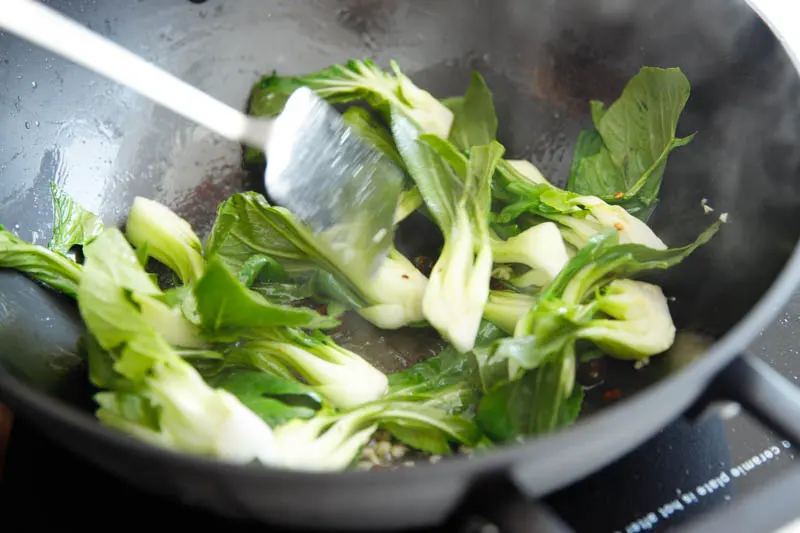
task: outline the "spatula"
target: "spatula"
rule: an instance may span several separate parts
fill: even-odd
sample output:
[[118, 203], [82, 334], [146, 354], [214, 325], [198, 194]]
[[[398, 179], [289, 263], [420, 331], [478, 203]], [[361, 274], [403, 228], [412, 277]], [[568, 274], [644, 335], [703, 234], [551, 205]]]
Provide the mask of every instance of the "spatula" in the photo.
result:
[[247, 116], [52, 9], [34, 0], [3, 0], [0, 4], [0, 27], [14, 34], [128, 87], [155, 102], [227, 138], [264, 151], [268, 162], [265, 177], [266, 189], [270, 197], [296, 215], [327, 243], [351, 270], [366, 275], [373, 274], [387, 254], [392, 241], [394, 211], [402, 186], [403, 172], [387, 157], [361, 141], [336, 111], [307, 88], [297, 89], [288, 100], [282, 114], [270, 120]]

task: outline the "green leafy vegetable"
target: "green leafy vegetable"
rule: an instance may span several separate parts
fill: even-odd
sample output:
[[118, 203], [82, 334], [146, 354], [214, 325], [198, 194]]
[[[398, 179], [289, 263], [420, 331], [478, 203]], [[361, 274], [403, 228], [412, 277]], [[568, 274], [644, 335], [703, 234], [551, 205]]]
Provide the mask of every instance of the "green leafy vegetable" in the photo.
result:
[[84, 208], [53, 183], [51, 183], [51, 188], [53, 200], [54, 218], [53, 235], [48, 245], [51, 250], [65, 256], [74, 246], [84, 246], [105, 229], [101, 219]]
[[253, 87], [251, 91], [249, 103], [249, 113], [256, 116], [268, 117], [272, 118], [281, 113], [288, 99], [295, 90], [303, 86], [301, 82], [295, 78], [279, 76], [274, 69], [270, 74], [262, 77]]
[[412, 447], [432, 453], [447, 454], [451, 453], [449, 446], [445, 447], [445, 442], [454, 442], [470, 446], [476, 444], [482, 434], [474, 422], [462, 416], [448, 413], [442, 409], [417, 402], [378, 402], [386, 405], [384, 409], [375, 416], [375, 420], [389, 429], [396, 437]]
[[351, 464], [361, 448], [367, 443], [378, 426], [370, 416], [377, 409], [367, 408], [352, 412], [338, 413], [324, 410], [308, 420], [295, 419], [275, 428], [275, 438], [284, 466], [293, 470], [332, 471], [344, 469]]
[[341, 103], [364, 100], [374, 108], [384, 113], [384, 117], [388, 117], [389, 107], [395, 108], [424, 131], [447, 138], [453, 122], [453, 113], [427, 92], [416, 86], [400, 69], [396, 62], [390, 61], [392, 74], [385, 72], [369, 59], [361, 60], [351, 60], [342, 65], [336, 64], [314, 73], [291, 77], [280, 77], [275, 72], [262, 78], [252, 89], [249, 113], [258, 116], [275, 116], [281, 111], [291, 93], [299, 87], [306, 86], [330, 103]]
[[438, 428], [432, 427], [427, 427], [423, 424], [407, 421], [400, 422], [384, 422], [380, 425], [392, 434], [397, 439], [412, 448], [428, 453], [440, 455], [447, 455], [451, 453], [451, 447], [446, 434]]
[[388, 113], [388, 107], [396, 109], [420, 127], [423, 131], [447, 138], [453, 122], [453, 113], [427, 92], [416, 86], [408, 77], [404, 75], [395, 61], [390, 62], [392, 74], [386, 73], [371, 61], [366, 59], [362, 61], [351, 60], [343, 65], [333, 65], [317, 73], [297, 77], [298, 81], [309, 87], [322, 97], [331, 102], [342, 102], [364, 99], [373, 107]]
[[116, 428], [142, 440], [150, 442], [154, 444], [168, 446], [168, 436], [162, 439], [159, 434], [161, 422], [161, 415], [160, 408], [145, 395], [121, 390], [98, 392], [93, 398], [100, 407], [96, 413], [99, 420], [108, 426]]
[[576, 249], [583, 248], [591, 237], [605, 230], [614, 229], [620, 233], [620, 242], [642, 244], [659, 250], [667, 247], [644, 222], [627, 212], [623, 207], [609, 204], [596, 196], [582, 196], [545, 184], [532, 185], [519, 179], [512, 179], [505, 184], [502, 195], [512, 203], [504, 207], [497, 218], [500, 223], [508, 224], [526, 214], [532, 215], [536, 218], [556, 222], [563, 238]]
[[402, 168], [403, 166], [403, 161], [394, 143], [391, 133], [383, 124], [378, 121], [372, 113], [361, 107], [354, 106], [347, 109], [342, 115], [343, 120], [348, 123], [357, 135], [369, 145], [386, 156]]
[[[477, 364], [477, 353], [489, 349], [495, 341], [505, 336], [504, 332], [488, 322], [483, 322], [478, 333], [474, 353], [466, 356], [450, 345], [437, 355], [419, 363], [406, 370], [389, 374], [389, 391], [382, 402], [402, 402], [418, 413], [425, 413], [425, 417], [415, 421], [407, 418], [403, 420], [383, 421], [380, 425], [390, 431], [396, 438], [417, 449], [438, 454], [450, 454], [450, 441], [474, 446], [480, 436], [473, 423], [467, 420], [475, 404], [479, 401], [481, 388]], [[425, 420], [436, 416], [440, 417], [440, 422], [450, 427], [449, 431]], [[445, 414], [453, 416], [444, 418]]]
[[446, 240], [438, 261], [434, 265], [423, 301], [423, 312], [428, 321], [459, 349], [464, 352], [472, 350], [488, 294], [488, 283], [491, 275], [492, 251], [488, 226], [488, 215], [490, 198], [489, 183], [497, 163], [502, 155], [503, 147], [495, 143], [489, 146], [472, 148], [464, 179], [463, 189], [455, 200], [452, 205], [455, 216], [447, 226], [441, 226]]
[[408, 189], [401, 191], [394, 217], [394, 223], [397, 224], [404, 220], [420, 207], [423, 205], [423, 198], [417, 186], [416, 185]]
[[514, 333], [517, 324], [522, 317], [528, 312], [535, 302], [535, 298], [526, 294], [505, 290], [501, 291], [490, 291], [490, 293], [484, 311], [483, 318], [492, 323], [510, 335]]
[[667, 69], [644, 67], [628, 83], [618, 100], [606, 109], [598, 102], [592, 102], [592, 115], [596, 131], [581, 133], [577, 143], [568, 185], [569, 190], [584, 195], [598, 196], [607, 202], [622, 205], [630, 213], [645, 219], [657, 197], [669, 154], [675, 149], [689, 143], [694, 137], [676, 138], [678, 120], [690, 95], [690, 83], [678, 68]]
[[[428, 280], [403, 256], [393, 248], [377, 274], [371, 278], [364, 278], [343, 267], [341, 257], [284, 208], [272, 206], [258, 193], [234, 194], [220, 206], [218, 218], [207, 243], [206, 258], [219, 257], [233, 272], [239, 272], [252, 255], [266, 255], [278, 261], [290, 277], [301, 280], [316, 276], [316, 287], [328, 289], [327, 297], [358, 308], [360, 314], [378, 326], [389, 330], [422, 320], [422, 296]], [[347, 252], [358, 254], [357, 249]]]
[[130, 383], [123, 388], [100, 393], [96, 398], [100, 406], [96, 416], [104, 423], [155, 444], [178, 450], [217, 457], [238, 462], [249, 462], [256, 459], [274, 463], [273, 435], [270, 427], [229, 393], [209, 387], [189, 363], [183, 360], [143, 318], [129, 295], [153, 295], [159, 291], [141, 267], [133, 251], [117, 229], [108, 229], [95, 238], [84, 250], [86, 261], [78, 292], [78, 304], [83, 320], [99, 346], [114, 360], [113, 369], [119, 379], [104, 383], [113, 385], [124, 379]]
[[[654, 209], [669, 153], [692, 139], [675, 137], [678, 119], [689, 97], [689, 83], [678, 69], [643, 68], [611, 106], [590, 102], [594, 129], [582, 132], [577, 140], [567, 191], [553, 185], [529, 160], [504, 158], [492, 95], [480, 73], [473, 73], [465, 95], [438, 100], [414, 84], [393, 61], [389, 72], [366, 60], [331, 66], [315, 73], [285, 77], [272, 73], [253, 86], [248, 111], [254, 116], [277, 117], [296, 88], [308, 87], [331, 104], [348, 104], [342, 115], [355, 134], [403, 168], [407, 179], [398, 204], [388, 207], [400, 232], [413, 225], [400, 223], [417, 210], [437, 225], [445, 241], [438, 257], [426, 250], [412, 262], [393, 247], [375, 275], [366, 267], [369, 241], [343, 247], [331, 232], [313, 232], [292, 213], [251, 192], [233, 195], [221, 204], [205, 250], [189, 224], [159, 202], [136, 197], [126, 223], [126, 235], [103, 224], [54, 186], [55, 228], [49, 249], [26, 243], [0, 226], [0, 268], [13, 268], [75, 298], [87, 331], [80, 339], [101, 422], [147, 442], [174, 450], [232, 461], [311, 471], [336, 471], [352, 464], [378, 427], [417, 451], [446, 455], [459, 445], [483, 449], [553, 431], [573, 423], [580, 414], [584, 391], [576, 382], [577, 363], [605, 355], [638, 362], [668, 350], [677, 335], [666, 298], [660, 287], [634, 279], [643, 272], [675, 266], [714, 236], [727, 214], [687, 246], [669, 249], [644, 221]], [[320, 330], [339, 326], [338, 315], [352, 310], [382, 329], [434, 327], [449, 344], [435, 356], [388, 376]], [[145, 268], [151, 257], [175, 271], [182, 284], [165, 290]], [[73, 246], [83, 246], [83, 266], [65, 256]], [[261, 151], [246, 149], [245, 162], [264, 164]]]
[[533, 184], [525, 177], [509, 165], [503, 165], [498, 172], [500, 179], [496, 177], [494, 181], [493, 196], [506, 203], [499, 216], [499, 221], [506, 223], [516, 219], [526, 213], [545, 218], [549, 218], [556, 215], [584, 216], [580, 206], [570, 202], [579, 196], [547, 184]]
[[138, 306], [142, 317], [169, 343], [174, 347], [191, 348], [205, 348], [208, 343], [207, 337], [203, 335], [198, 325], [187, 317], [194, 317], [195, 308], [186, 309], [195, 302], [183, 300], [177, 300], [173, 302], [168, 302], [169, 298], [162, 295], [147, 295], [136, 293], [130, 295], [130, 299]]
[[411, 446], [426, 451], [444, 454], [451, 453], [448, 441], [469, 445], [477, 444], [481, 434], [474, 422], [456, 415], [450, 415], [440, 410], [427, 407], [416, 402], [390, 401], [386, 400], [364, 405], [353, 410], [335, 414], [322, 411], [309, 420], [293, 420], [275, 429], [276, 440], [286, 464], [291, 468], [303, 470], [334, 470], [344, 468], [352, 462], [357, 452], [368, 440], [379, 425], [392, 429], [396, 436]]
[[[313, 278], [303, 282], [293, 281], [280, 263], [274, 259], [265, 255], [251, 255], [242, 266], [238, 276], [240, 283], [263, 296], [270, 302], [281, 304], [291, 304], [307, 300], [315, 296]], [[223, 261], [222, 256], [216, 256], [214, 260]]]
[[215, 375], [225, 368], [225, 359], [222, 353], [208, 349], [178, 348], [176, 351], [180, 357], [188, 362], [205, 378]]
[[633, 216], [620, 206], [610, 205], [597, 197], [589, 196], [572, 198], [568, 204], [579, 206], [585, 210], [584, 216], [580, 217], [575, 216], [553, 215], [549, 217], [561, 225], [560, 230], [564, 239], [578, 249], [586, 245], [591, 237], [604, 230], [613, 228], [618, 231], [620, 242], [625, 243], [641, 244], [656, 249], [666, 249], [666, 245], [643, 221]]
[[293, 307], [271, 303], [266, 298], [242, 285], [221, 261], [215, 258], [208, 262], [205, 273], [197, 283], [194, 292], [197, 303], [197, 308], [203, 328], [207, 333], [219, 339], [234, 340], [244, 337], [258, 337], [265, 328], [280, 326], [295, 326], [311, 328], [328, 328], [335, 327], [340, 323], [335, 318], [323, 316], [309, 308]]
[[279, 377], [268, 373], [236, 368], [230, 368], [216, 374], [207, 380], [212, 387], [223, 389], [234, 395], [248, 408], [263, 419], [268, 424], [273, 427], [297, 418], [306, 419], [312, 417], [321, 406], [321, 398], [313, 389], [294, 380]]
[[[316, 296], [311, 283], [277, 282], [258, 282], [251, 287], [252, 290], [261, 295], [268, 300], [278, 304], [288, 305], [306, 301]], [[334, 306], [330, 306], [328, 316], [334, 316], [338, 313], [331, 312]]]
[[670, 346], [675, 332], [664, 296], [659, 289], [638, 282], [614, 280], [618, 277], [629, 277], [648, 270], [669, 268], [681, 262], [700, 246], [708, 242], [721, 226], [719, 221], [707, 229], [692, 243], [681, 248], [658, 250], [635, 244], [618, 244], [618, 231], [608, 231], [597, 235], [568, 262], [555, 279], [544, 288], [527, 314], [516, 324], [514, 339], [501, 339], [482, 366], [489, 368], [509, 368], [508, 379], [495, 379], [486, 387], [488, 392], [479, 409], [484, 426], [491, 423], [483, 412], [484, 402], [496, 407], [518, 394], [532, 394], [525, 388], [531, 385], [517, 384], [519, 369], [535, 370], [536, 378], [528, 378], [530, 372], [520, 379], [535, 379], [533, 388], [540, 403], [535, 411], [536, 422], [530, 426], [533, 432], [553, 430], [562, 423], [561, 410], [573, 393], [576, 361], [575, 342], [581, 338], [592, 340], [611, 354], [626, 358], [642, 358], [660, 353]]
[[202, 253], [202, 246], [199, 239], [189, 224], [164, 205], [142, 197], [135, 197], [126, 222], [126, 237], [136, 247], [146, 247], [148, 254], [177, 273], [183, 284], [193, 284], [202, 276], [204, 263]]
[[[271, 74], [263, 76], [252, 88], [250, 95], [248, 107], [248, 113], [255, 116], [273, 118], [280, 114], [292, 92], [304, 85], [294, 78], [279, 76], [275, 70]], [[247, 146], [244, 151], [244, 162], [251, 164], [261, 164], [265, 163], [263, 152], [255, 148]]]
[[606, 288], [602, 298], [598, 299], [598, 310], [609, 318], [598, 317], [591, 320], [578, 333], [579, 337], [591, 341], [607, 353], [619, 358], [641, 359], [656, 354], [665, 352], [674, 342], [676, 330], [671, 318], [667, 301], [660, 287], [639, 281], [622, 279], [612, 281]]
[[[309, 334], [297, 329], [289, 328], [273, 328], [263, 330], [259, 339], [245, 344], [242, 347], [262, 356], [267, 356], [269, 360], [276, 360], [300, 375], [334, 406], [342, 408], [350, 408], [374, 401], [384, 396], [387, 390], [387, 377], [356, 354], [338, 345], [329, 337], [317, 332]], [[260, 366], [257, 359], [250, 360]]]
[[247, 343], [235, 345], [224, 352], [224, 356], [225, 366], [237, 368], [244, 367], [250, 367], [288, 380], [292, 380], [298, 378], [295, 374], [279, 357], [275, 357], [264, 351], [259, 350], [257, 346], [251, 346]]
[[574, 371], [572, 360], [563, 359], [554, 363], [549, 363], [539, 369], [526, 373], [523, 377], [493, 391], [484, 397], [480, 403], [476, 420], [480, 428], [494, 440], [500, 442], [514, 442], [528, 436], [551, 432], [560, 427], [572, 424], [580, 413], [584, 393], [582, 387], [573, 387], [570, 393], [564, 394], [570, 388], [569, 382]]
[[77, 291], [82, 271], [81, 266], [60, 254], [43, 247], [28, 243], [19, 238], [2, 226], [0, 226], [0, 268], [9, 268], [18, 270], [54, 289], [73, 297], [77, 296]]
[[527, 160], [504, 160], [498, 169], [505, 179], [512, 181], [525, 181], [532, 185], [551, 185], [538, 168], [534, 164]]
[[406, 370], [389, 374], [389, 388], [386, 396], [387, 400], [414, 401], [432, 404], [450, 413], [461, 413], [477, 401], [478, 389], [474, 380], [475, 364], [471, 358], [465, 356], [450, 346], [437, 355], [419, 363]]
[[542, 286], [554, 278], [568, 261], [568, 253], [557, 225], [552, 222], [546, 222], [532, 227], [505, 241], [492, 240], [492, 248], [493, 260], [497, 263], [521, 263], [531, 268], [527, 273], [512, 281], [516, 285], [522, 287], [533, 285]]
[[488, 145], [495, 141], [498, 124], [491, 93], [481, 75], [476, 72], [472, 72], [470, 84], [464, 97], [460, 103], [455, 114], [452, 128], [450, 132], [449, 140], [460, 150], [468, 150], [472, 147]]
[[492, 255], [488, 222], [490, 203], [490, 180], [505, 149], [497, 143], [472, 148], [469, 159], [465, 162], [458, 157], [449, 155], [458, 152], [453, 148], [447, 148], [444, 157], [436, 149], [447, 142], [433, 136], [421, 135], [415, 125], [398, 113], [392, 113], [392, 127], [396, 142], [408, 170], [418, 187], [427, 207], [443, 234], [445, 241], [440, 257], [433, 267], [423, 300], [423, 313], [428, 322], [458, 349], [464, 352], [472, 350], [488, 294], [488, 284], [491, 273]]
[[90, 382], [95, 386], [102, 389], [114, 389], [118, 391], [130, 390], [135, 391], [137, 388], [134, 383], [118, 372], [114, 368], [115, 357], [109, 353], [100, 345], [95, 337], [89, 333], [85, 333], [80, 338], [78, 342], [78, 351], [84, 358], [87, 362]]

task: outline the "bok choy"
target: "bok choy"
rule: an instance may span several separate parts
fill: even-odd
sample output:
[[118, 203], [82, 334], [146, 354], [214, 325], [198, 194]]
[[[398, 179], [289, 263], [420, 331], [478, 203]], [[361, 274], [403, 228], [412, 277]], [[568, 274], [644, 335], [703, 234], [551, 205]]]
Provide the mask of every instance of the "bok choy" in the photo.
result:
[[[257, 116], [277, 116], [294, 89], [308, 87], [341, 110], [352, 132], [394, 161], [405, 174], [405, 188], [394, 210], [396, 243], [374, 276], [349, 268], [365, 251], [337, 248], [286, 209], [253, 190], [234, 193], [219, 205], [210, 234], [203, 240], [179, 214], [155, 199], [136, 197], [124, 222], [124, 234], [53, 186], [54, 229], [47, 247], [30, 244], [0, 225], [0, 268], [13, 269], [74, 299], [86, 329], [76, 349], [85, 359], [100, 423], [167, 449], [236, 462], [307, 471], [339, 471], [364, 460], [397, 467], [400, 458], [450, 455], [464, 449], [484, 449], [556, 430], [577, 420], [585, 394], [576, 369], [589, 357], [610, 356], [635, 365], [669, 351], [677, 332], [666, 291], [641, 275], [678, 265], [719, 232], [725, 214], [685, 247], [668, 246], [646, 221], [656, 206], [668, 159], [694, 136], [678, 137], [678, 122], [689, 96], [689, 83], [679, 69], [644, 68], [631, 79], [616, 102], [590, 102], [593, 128], [578, 135], [569, 176], [548, 175], [533, 162], [508, 153], [498, 138], [498, 118], [489, 86], [478, 72], [471, 73], [465, 94], [438, 98], [417, 84], [392, 61], [386, 70], [369, 60], [353, 60], [309, 74], [264, 76], [253, 86], [248, 111]], [[436, 354], [387, 374], [385, 359], [373, 360], [362, 347], [392, 345], [384, 330], [398, 330], [391, 335], [425, 335], [442, 343]], [[379, 339], [358, 344], [347, 329], [366, 319]], [[149, 271], [153, 259], [175, 275], [169, 279]], [[244, 161], [264, 163], [263, 154], [248, 148]], [[423, 241], [436, 243], [421, 251], [410, 245]]]

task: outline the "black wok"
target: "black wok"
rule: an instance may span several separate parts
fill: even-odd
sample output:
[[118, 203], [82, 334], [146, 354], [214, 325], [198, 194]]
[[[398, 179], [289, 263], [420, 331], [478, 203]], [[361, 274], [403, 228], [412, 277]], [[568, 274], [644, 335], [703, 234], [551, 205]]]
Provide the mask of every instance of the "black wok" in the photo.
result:
[[[671, 309], [678, 327], [716, 340], [705, 352], [674, 350], [640, 371], [612, 360], [603, 364], [604, 386], [590, 390], [582, 419], [570, 429], [469, 459], [459, 458], [394, 472], [349, 472], [333, 475], [315, 475], [227, 465], [152, 448], [96, 424], [81, 359], [71, 354], [82, 327], [71, 302], [14, 273], [0, 272], [0, 393], [11, 408], [63, 444], [137, 486], [235, 517], [310, 527], [393, 528], [442, 523], [459, 506], [491, 501], [488, 492], [505, 490], [503, 501], [535, 519], [537, 507], [520, 504], [571, 483], [625, 453], [693, 406], [695, 412], [708, 404], [700, 395], [735, 398], [796, 440], [800, 440], [799, 393], [771, 371], [741, 353], [788, 297], [800, 277], [800, 256], [795, 250], [800, 233], [800, 82], [790, 59], [773, 34], [744, 2], [733, 0], [534, 0], [322, 1], [317, 2], [142, 0], [135, 2], [94, 0], [50, 1], [51, 5], [234, 106], [244, 107], [251, 83], [272, 68], [288, 73], [311, 71], [346, 58], [370, 56], [382, 64], [395, 57], [418, 83], [440, 97], [463, 93], [471, 68], [482, 72], [493, 90], [501, 124], [500, 138], [511, 156], [531, 158], [548, 177], [563, 184], [571, 159], [572, 144], [582, 126], [589, 124], [588, 99], [612, 100], [641, 65], [680, 66], [692, 83], [692, 95], [677, 133], [699, 132], [693, 143], [670, 158], [660, 203], [650, 223], [669, 245], [685, 244], [711, 222], [700, 207], [703, 197], [719, 212], [729, 212], [731, 221], [709, 245], [658, 281], [675, 300]], [[239, 147], [215, 138], [182, 119], [97, 76], [15, 38], [0, 34], [0, 222], [27, 240], [45, 243], [52, 228], [49, 185], [52, 180], [111, 225], [123, 221], [134, 195], [145, 195], [167, 203], [205, 234], [218, 203], [234, 191], [260, 188], [259, 178], [241, 167]], [[621, 399], [608, 405], [603, 392], [619, 388]]]

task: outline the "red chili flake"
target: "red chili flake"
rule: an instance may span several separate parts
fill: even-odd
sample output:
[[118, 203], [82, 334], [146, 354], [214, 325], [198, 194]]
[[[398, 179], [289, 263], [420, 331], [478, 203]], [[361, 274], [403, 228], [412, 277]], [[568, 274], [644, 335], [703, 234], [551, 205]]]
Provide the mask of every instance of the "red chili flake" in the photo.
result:
[[417, 268], [426, 276], [430, 275], [434, 263], [433, 260], [425, 256], [417, 256], [414, 261]]
[[404, 279], [409, 279], [409, 276], [407, 274], [403, 274], [402, 277]]
[[623, 231], [624, 229], [624, 225], [620, 222], [616, 222], [614, 225], [615, 228], [619, 231]]
[[619, 199], [623, 197], [624, 196], [624, 192], [621, 191], [614, 194], [613, 198], [615, 199]]
[[604, 400], [615, 400], [620, 399], [622, 395], [622, 391], [618, 388], [617, 388], [606, 391], [602, 396]]

